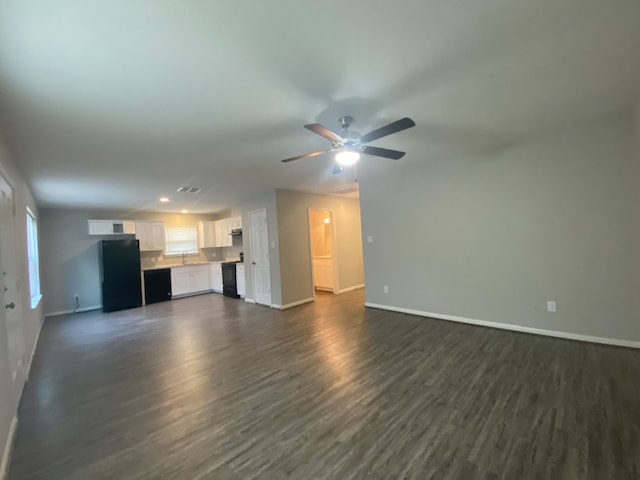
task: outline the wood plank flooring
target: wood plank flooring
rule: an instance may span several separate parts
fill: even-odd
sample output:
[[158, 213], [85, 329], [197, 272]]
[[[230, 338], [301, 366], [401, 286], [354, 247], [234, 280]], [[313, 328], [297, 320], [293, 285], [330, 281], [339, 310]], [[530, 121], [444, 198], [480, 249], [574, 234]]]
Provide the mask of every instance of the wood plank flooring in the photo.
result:
[[640, 478], [640, 351], [569, 341], [465, 325], [364, 308], [363, 290], [336, 296], [320, 293], [315, 303], [282, 312], [215, 295], [204, 295], [112, 314], [86, 313], [46, 320], [19, 413], [20, 420], [9, 480], [194, 479], [635, 479]]

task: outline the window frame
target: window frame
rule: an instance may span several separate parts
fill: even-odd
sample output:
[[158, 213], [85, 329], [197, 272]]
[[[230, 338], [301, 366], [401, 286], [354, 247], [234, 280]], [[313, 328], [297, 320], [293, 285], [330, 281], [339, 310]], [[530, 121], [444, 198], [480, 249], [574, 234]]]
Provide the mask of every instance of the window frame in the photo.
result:
[[38, 222], [35, 214], [28, 206], [26, 209], [26, 225], [27, 255], [29, 286], [30, 303], [31, 309], [36, 309], [42, 298], [39, 263], [39, 251], [38, 228]]

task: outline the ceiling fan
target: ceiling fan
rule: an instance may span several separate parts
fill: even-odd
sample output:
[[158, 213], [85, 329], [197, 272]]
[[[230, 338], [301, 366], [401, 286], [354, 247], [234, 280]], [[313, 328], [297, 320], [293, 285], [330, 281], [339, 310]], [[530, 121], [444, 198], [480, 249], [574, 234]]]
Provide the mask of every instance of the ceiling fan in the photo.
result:
[[335, 159], [337, 164], [332, 173], [338, 173], [343, 170], [343, 167], [355, 164], [359, 159], [361, 153], [397, 160], [404, 156], [406, 152], [366, 145], [370, 142], [415, 126], [415, 122], [411, 119], [406, 117], [374, 130], [364, 135], [348, 130], [353, 120], [349, 115], [338, 118], [343, 131], [339, 135], [318, 123], [303, 125], [309, 130], [331, 141], [332, 147], [328, 149], [305, 154], [285, 159], [281, 162], [289, 162], [300, 159], [318, 156], [327, 153], [336, 152]]

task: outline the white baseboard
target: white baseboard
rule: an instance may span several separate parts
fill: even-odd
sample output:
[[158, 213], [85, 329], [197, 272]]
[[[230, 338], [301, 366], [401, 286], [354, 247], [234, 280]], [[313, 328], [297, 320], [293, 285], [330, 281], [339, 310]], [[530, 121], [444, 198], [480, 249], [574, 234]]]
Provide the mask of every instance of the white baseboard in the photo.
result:
[[102, 308], [102, 305], [96, 305], [94, 306], [79, 308], [75, 310], [66, 310], [48, 313], [45, 314], [45, 317], [49, 317], [69, 314], [86, 312], [88, 311], [97, 310]]
[[474, 325], [526, 333], [587, 342], [640, 349], [640, 341], [634, 341], [603, 337], [599, 337], [558, 331], [535, 328], [503, 323], [487, 321], [452, 315], [440, 314], [392, 306], [366, 302], [364, 306], [375, 308], [437, 319], [445, 320]]
[[10, 427], [5, 443], [3, 452], [2, 461], [0, 464], [0, 480], [5, 480], [8, 478], [10, 462], [16, 435], [17, 431], [17, 427], [18, 421], [17, 415], [14, 415]]
[[250, 303], [254, 304], [256, 303], [254, 299], [248, 298], [245, 297], [244, 301]]
[[352, 291], [366, 287], [365, 286], [365, 284], [359, 284], [361, 285], [357, 285], [338, 290], [336, 294], [340, 294]]
[[291, 308], [308, 303], [313, 302], [315, 298], [311, 297], [302, 300], [283, 305], [272, 304], [272, 308], [283, 310]]

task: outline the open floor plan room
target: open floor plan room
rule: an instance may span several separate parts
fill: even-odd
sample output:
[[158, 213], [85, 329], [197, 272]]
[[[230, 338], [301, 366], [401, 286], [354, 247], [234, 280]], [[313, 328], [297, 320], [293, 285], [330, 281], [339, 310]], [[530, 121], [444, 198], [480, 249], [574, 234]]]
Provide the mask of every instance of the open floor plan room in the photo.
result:
[[471, 326], [363, 307], [363, 289], [338, 296], [318, 293], [315, 303], [282, 312], [216, 295], [203, 295], [110, 314], [95, 312], [50, 318], [44, 325], [31, 376], [19, 409], [20, 422], [9, 480], [186, 479], [428, 479], [633, 479], [640, 473], [639, 439], [640, 351]]

